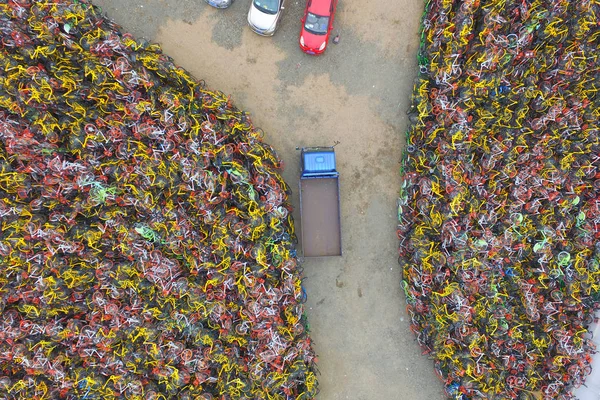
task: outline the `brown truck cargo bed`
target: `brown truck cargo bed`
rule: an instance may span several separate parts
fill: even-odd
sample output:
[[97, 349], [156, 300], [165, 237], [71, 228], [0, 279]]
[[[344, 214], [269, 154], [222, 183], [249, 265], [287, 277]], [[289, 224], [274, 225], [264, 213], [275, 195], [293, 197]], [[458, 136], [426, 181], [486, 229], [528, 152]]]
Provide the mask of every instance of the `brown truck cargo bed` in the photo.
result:
[[300, 195], [303, 253], [305, 257], [331, 256], [342, 255], [341, 243], [339, 188], [338, 178], [313, 178], [313, 179], [300, 179]]

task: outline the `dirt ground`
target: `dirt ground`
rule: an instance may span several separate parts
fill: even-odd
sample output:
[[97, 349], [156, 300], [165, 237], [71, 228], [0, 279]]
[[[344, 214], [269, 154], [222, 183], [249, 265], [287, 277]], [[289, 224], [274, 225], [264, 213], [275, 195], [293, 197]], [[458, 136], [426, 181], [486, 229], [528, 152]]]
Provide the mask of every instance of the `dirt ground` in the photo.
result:
[[126, 31], [161, 44], [165, 52], [196, 77], [205, 80], [208, 87], [230, 94], [237, 107], [251, 112], [253, 123], [265, 131], [265, 140], [273, 146], [286, 164], [284, 177], [294, 190], [292, 201], [298, 211], [299, 146], [335, 145], [340, 173], [344, 256], [340, 258], [304, 260], [306, 290], [308, 294], [307, 312], [319, 361], [320, 399], [390, 400], [443, 398], [442, 386], [434, 374], [432, 361], [423, 356], [410, 331], [403, 293], [400, 286], [401, 272], [397, 264], [396, 201], [399, 185], [399, 164], [408, 120], [406, 114], [416, 70], [419, 24], [424, 2], [420, 0], [339, 0], [333, 34], [340, 34], [340, 44], [330, 44], [324, 56], [312, 57], [301, 53], [297, 42], [305, 0], [286, 0], [286, 9], [280, 28], [273, 38], [258, 37], [245, 25], [250, 0], [238, 0], [227, 10], [214, 10], [201, 0], [95, 0], [97, 4]]

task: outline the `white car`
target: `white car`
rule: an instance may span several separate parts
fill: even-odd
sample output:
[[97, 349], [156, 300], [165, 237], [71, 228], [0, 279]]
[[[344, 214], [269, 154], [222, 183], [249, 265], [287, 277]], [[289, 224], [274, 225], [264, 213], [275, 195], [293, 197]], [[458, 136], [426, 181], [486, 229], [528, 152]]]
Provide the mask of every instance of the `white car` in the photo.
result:
[[274, 34], [279, 22], [283, 10], [284, 0], [252, 0], [248, 16], [248, 23], [253, 31], [260, 35], [267, 36], [271, 36]]

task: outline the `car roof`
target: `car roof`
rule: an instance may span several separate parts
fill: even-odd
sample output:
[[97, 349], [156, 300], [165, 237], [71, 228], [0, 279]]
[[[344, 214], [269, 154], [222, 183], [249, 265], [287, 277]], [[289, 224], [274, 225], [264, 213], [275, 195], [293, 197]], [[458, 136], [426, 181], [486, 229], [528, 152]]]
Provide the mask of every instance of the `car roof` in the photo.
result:
[[334, 0], [310, 0], [310, 2], [311, 2], [309, 6], [308, 11], [315, 14], [323, 16], [330, 16], [331, 12], [330, 11], [331, 5]]

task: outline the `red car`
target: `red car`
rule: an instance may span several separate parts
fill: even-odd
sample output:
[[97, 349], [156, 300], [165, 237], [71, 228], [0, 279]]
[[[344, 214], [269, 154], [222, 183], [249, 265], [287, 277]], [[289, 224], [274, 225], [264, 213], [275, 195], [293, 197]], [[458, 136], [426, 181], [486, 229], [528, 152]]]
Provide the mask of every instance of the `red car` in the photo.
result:
[[325, 51], [333, 25], [335, 11], [337, 4], [337, 0], [307, 0], [307, 3], [304, 15], [302, 19], [302, 27], [299, 41], [300, 47], [305, 53], [314, 55], [323, 53]]

